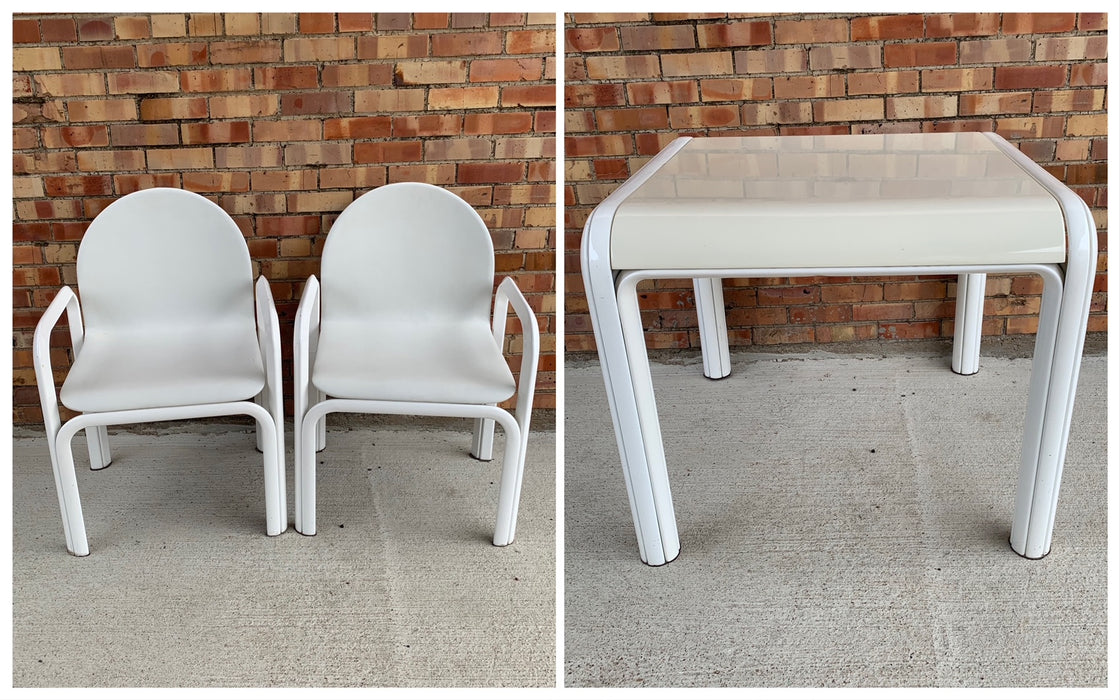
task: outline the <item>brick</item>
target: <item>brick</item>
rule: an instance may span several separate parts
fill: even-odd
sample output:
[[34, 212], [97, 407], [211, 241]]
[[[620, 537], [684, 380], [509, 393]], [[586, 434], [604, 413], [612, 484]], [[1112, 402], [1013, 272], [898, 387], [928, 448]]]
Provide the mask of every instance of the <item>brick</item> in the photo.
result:
[[669, 108], [669, 122], [674, 129], [691, 128], [711, 128], [740, 126], [740, 110], [735, 105], [709, 105], [707, 106], [678, 106]]
[[54, 96], [59, 97], [93, 95], [102, 95], [106, 93], [106, 82], [104, 74], [96, 73], [70, 73], [68, 74], [41, 74], [33, 76], [34, 89], [37, 94]]
[[321, 77], [322, 87], [367, 87], [373, 85], [391, 85], [393, 78], [393, 67], [388, 64], [358, 64], [354, 65], [332, 64], [322, 67]]
[[960, 113], [964, 115], [991, 114], [1029, 113], [1031, 109], [1031, 92], [1015, 92], [1011, 93], [966, 94], [960, 95]]
[[945, 38], [975, 36], [987, 36], [999, 34], [1000, 20], [1000, 13], [957, 13], [955, 14], [933, 14], [926, 17], [926, 27], [925, 36], [932, 38]]
[[774, 37], [774, 44], [813, 44], [843, 42], [848, 41], [849, 35], [848, 21], [844, 19], [822, 19], [820, 20], [800, 20], [784, 21], [780, 20], [775, 22]]
[[355, 92], [355, 113], [408, 112], [424, 110], [426, 95], [424, 89], [375, 89], [377, 90], [359, 91]]
[[279, 100], [277, 95], [271, 94], [252, 94], [246, 95], [215, 96], [207, 100], [211, 117], [217, 119], [241, 118], [271, 116], [278, 114], [279, 108]]
[[386, 142], [362, 142], [354, 144], [354, 163], [359, 164], [397, 162], [415, 162], [423, 159], [423, 145], [421, 141], [390, 141]]
[[736, 22], [725, 24], [705, 24], [696, 26], [700, 48], [716, 48], [769, 45], [773, 43], [770, 22]]
[[[462, 132], [464, 119], [462, 115], [455, 114], [443, 115], [430, 114], [426, 115], [393, 117], [391, 123], [392, 136], [399, 137], [433, 136], [442, 135], [456, 135]], [[474, 115], [468, 115], [468, 119]]]
[[917, 92], [919, 87], [919, 71], [877, 71], [865, 73], [852, 73], [848, 75], [848, 95], [887, 94], [901, 94]]
[[398, 65], [395, 71], [395, 85], [415, 85], [465, 82], [467, 77], [467, 62], [463, 60], [448, 60], [444, 61], [402, 62]]
[[209, 173], [197, 172], [184, 173], [183, 180], [183, 188], [198, 193], [227, 192], [249, 192], [249, 174], [244, 172], [213, 172]]
[[1078, 21], [1078, 29], [1081, 31], [1105, 31], [1107, 28], [1107, 13], [1080, 13]]
[[555, 107], [555, 88], [551, 85], [514, 85], [501, 87], [501, 106], [506, 108], [513, 107]]
[[442, 34], [436, 34], [431, 37], [432, 56], [476, 56], [497, 54], [502, 52], [503, 37], [501, 32], [477, 32]]
[[[602, 51], [618, 51], [621, 47], [618, 30], [613, 27], [582, 27], [565, 30], [565, 51], [582, 53]], [[629, 46], [626, 50], [633, 50]]]
[[302, 65], [300, 66], [270, 66], [255, 68], [253, 72], [255, 86], [260, 89], [273, 90], [311, 89], [319, 87], [317, 66]]
[[[501, 138], [495, 141], [494, 154], [495, 159], [526, 160], [532, 160], [530, 167], [546, 158], [548, 165], [555, 154], [555, 139], [550, 137], [546, 138], [538, 137], [528, 137], [526, 138]], [[555, 179], [551, 177], [550, 182]]]
[[1063, 121], [1061, 117], [1016, 117], [996, 119], [996, 132], [1008, 138], [1014, 139], [1031, 138], [1058, 137], [1062, 135]]
[[180, 82], [183, 90], [189, 92], [224, 92], [245, 91], [251, 89], [252, 83], [252, 70], [247, 69], [224, 69], [181, 71], [180, 76]]
[[1075, 111], [1082, 112], [1103, 110], [1105, 106], [1105, 92], [1101, 90], [1060, 90], [1058, 91], [1039, 91], [1034, 93], [1032, 111], [1037, 113], [1042, 112], [1052, 112]]
[[868, 17], [856, 17], [851, 20], [851, 38], [853, 42], [919, 38], [923, 36], [924, 28], [924, 19], [922, 15], [905, 15], [882, 16]]
[[53, 197], [59, 197], [76, 196], [80, 197], [108, 195], [112, 193], [112, 185], [111, 178], [106, 175], [95, 175], [91, 176], [67, 176], [47, 177], [42, 180], [47, 195]]
[[505, 41], [506, 53], [511, 54], [532, 54], [537, 53], [554, 54], [556, 50], [556, 43], [553, 31], [541, 29], [535, 30], [520, 30], [507, 32]]
[[[283, 162], [283, 155], [282, 148], [278, 145], [266, 145], [264, 146], [248, 146], [218, 147], [214, 149], [216, 167], [221, 169], [236, 168], [264, 168], [279, 167]], [[257, 130], [256, 125], [253, 132]]]
[[133, 121], [137, 118], [136, 103], [134, 99], [105, 99], [103, 100], [70, 100], [66, 102], [67, 109], [71, 122]]
[[178, 75], [174, 72], [154, 71], [110, 73], [107, 77], [109, 94], [142, 94], [179, 92], [179, 84]]
[[469, 72], [470, 82], [528, 82], [540, 80], [543, 74], [543, 62], [539, 57], [514, 59], [478, 59], [471, 61]]
[[136, 48], [137, 54], [137, 62], [140, 67], [154, 67], [196, 65], [206, 65], [209, 60], [209, 46], [204, 43], [193, 43], [138, 44]]
[[294, 120], [272, 121], [255, 121], [252, 126], [252, 134], [254, 142], [314, 141], [323, 138], [321, 121], [315, 120]]
[[849, 45], [847, 46], [816, 46], [811, 48], [809, 54], [809, 65], [812, 70], [827, 70], [873, 68], [879, 68], [883, 65], [881, 53], [883, 49], [877, 45], [870, 46], [860, 45]]
[[123, 68], [136, 68], [136, 60], [134, 51], [131, 46], [75, 46], [62, 48], [62, 60], [67, 70]]
[[167, 123], [146, 125], [140, 124], [116, 124], [111, 127], [111, 140], [114, 146], [153, 146], [180, 145], [179, 128], [176, 124]]
[[463, 133], [470, 135], [507, 134], [523, 134], [531, 132], [533, 124], [532, 114], [526, 112], [504, 113], [466, 114], [463, 118]]
[[725, 75], [733, 73], [733, 60], [731, 52], [708, 52], [702, 53], [665, 54], [661, 56], [662, 74], [665, 78], [707, 75]]
[[262, 13], [260, 20], [260, 29], [259, 33], [264, 35], [279, 34], [292, 34], [297, 32], [297, 16], [290, 13]]
[[874, 98], [863, 98], [859, 99], [837, 100], [822, 101], [814, 103], [813, 111], [814, 119], [819, 122], [842, 121], [852, 121], [878, 119], [884, 118], [884, 103], [882, 99]]
[[568, 108], [604, 106], [616, 106], [626, 104], [626, 86], [615, 83], [606, 83], [602, 84], [569, 84], [565, 86], [564, 104]]
[[323, 34], [335, 32], [335, 19], [333, 13], [299, 13], [298, 17], [299, 25], [299, 30], [301, 34]]
[[144, 121], [163, 121], [171, 119], [205, 119], [209, 112], [206, 97], [153, 97], [153, 99], [140, 101], [140, 119]]
[[41, 33], [41, 38], [42, 42], [55, 43], [72, 42], [77, 41], [77, 35], [76, 24], [72, 19], [66, 18], [44, 18], [39, 21], [39, 29]]
[[39, 24], [37, 20], [17, 19], [13, 19], [12, 28], [12, 39], [14, 44], [28, 43], [33, 44], [39, 43], [42, 41], [39, 28]]
[[993, 70], [989, 68], [973, 68], [971, 69], [945, 69], [923, 70], [921, 74], [922, 92], [945, 92], [991, 90], [993, 86]]
[[1003, 18], [1003, 34], [1027, 34], [1068, 32], [1074, 29], [1077, 16], [1073, 13], [1006, 13]]
[[154, 170], [163, 170], [212, 169], [214, 165], [213, 150], [209, 148], [170, 148], [166, 149], [154, 149], [147, 152], [148, 167]]
[[664, 107], [638, 107], [634, 108], [601, 110], [594, 112], [599, 131], [639, 131], [666, 128], [669, 124], [668, 113]]
[[462, 160], [471, 160], [488, 159], [492, 151], [490, 141], [474, 138], [462, 138], [460, 139], [433, 139], [425, 142], [424, 160], [429, 161]]
[[220, 14], [214, 13], [190, 13], [187, 18], [189, 35], [198, 36], [216, 36], [221, 34], [221, 29], [222, 23]]
[[181, 179], [177, 173], [160, 173], [156, 174], [127, 174], [114, 176], [114, 184], [117, 194], [121, 195], [153, 187], [181, 187]]
[[801, 102], [788, 101], [784, 102], [770, 102], [748, 103], [741, 106], [741, 123], [745, 126], [757, 126], [771, 124], [780, 124], [803, 123], [813, 121], [813, 111], [811, 102]]
[[[256, 63], [271, 63], [281, 60], [282, 50], [280, 42], [269, 39], [220, 42], [210, 43], [210, 63], [215, 64], [233, 64], [242, 65]], [[323, 60], [329, 60], [333, 57], [324, 50]], [[289, 40], [293, 41], [318, 41], [316, 40]]]
[[256, 13], [226, 13], [224, 16], [225, 32], [227, 36], [244, 36], [259, 35], [261, 32], [261, 25], [259, 17]]
[[524, 177], [525, 171], [524, 165], [519, 163], [488, 162], [490, 163], [462, 163], [457, 166], [458, 182], [465, 184], [488, 183], [504, 183], [521, 181]]
[[629, 135], [597, 135], [593, 136], [574, 136], [565, 138], [565, 157], [601, 156], [618, 155], [629, 155], [633, 153], [633, 142]]
[[1071, 136], [1103, 136], [1107, 135], [1107, 114], [1094, 114], [1092, 115], [1072, 115], [1068, 117], [1066, 131], [1066, 135]]
[[[282, 46], [282, 54], [284, 62], [317, 62], [350, 60], [356, 58], [355, 38], [344, 36], [337, 37], [324, 37], [285, 39]], [[268, 62], [280, 60], [278, 56], [261, 62]]]
[[187, 145], [222, 143], [247, 143], [250, 139], [250, 132], [249, 121], [226, 121], [219, 122], [184, 124], [182, 128], [182, 144]]
[[316, 91], [314, 92], [286, 93], [281, 96], [281, 115], [289, 116], [296, 115], [321, 114], [328, 115], [351, 112], [351, 93], [346, 92]]
[[[35, 47], [37, 48], [13, 48], [13, 71], [19, 71], [57, 70], [62, 68], [62, 60], [58, 48]], [[77, 67], [68, 65], [67, 68], [73, 68]]]
[[477, 109], [492, 108], [498, 106], [499, 90], [497, 86], [481, 86], [477, 87], [435, 88], [429, 89], [428, 104], [428, 109]]
[[151, 31], [148, 17], [142, 16], [129, 16], [127, 17], [117, 17], [114, 21], [114, 28], [115, 38], [123, 40], [134, 40], [150, 38]]
[[662, 78], [660, 63], [657, 56], [647, 55], [608, 57], [590, 56], [586, 58], [587, 77], [592, 80], [612, 80], [625, 79], [632, 80], [646, 78]]
[[932, 118], [952, 117], [957, 115], [957, 96], [937, 96], [935, 97], [886, 97], [886, 118], [890, 120], [901, 119]]
[[831, 74], [833, 75], [779, 77], [774, 79], [774, 97], [778, 99], [793, 99], [835, 97], [841, 97], [845, 95], [845, 83], [844, 76], [840, 74]]
[[77, 153], [77, 166], [79, 170], [86, 172], [110, 172], [142, 170], [146, 168], [145, 150], [133, 150], [115, 149], [108, 151], [88, 151]]
[[1107, 84], [1107, 63], [1097, 63], [1095, 64], [1077, 64], [1070, 67], [1069, 87], [1100, 85], [1102, 86]]
[[734, 55], [735, 73], [779, 73], [798, 72], [806, 70], [808, 66], [808, 53], [805, 49], [797, 48], [769, 49], [735, 51]]
[[88, 42], [97, 41], [107, 41], [115, 38], [113, 27], [111, 21], [105, 19], [97, 18], [80, 20], [78, 26], [78, 37], [80, 41]]
[[899, 44], [889, 44], [884, 47], [884, 67], [903, 67], [933, 65], [949, 65], [957, 63], [957, 45], [953, 42], [935, 42], [931, 43]]
[[699, 94], [697, 81], [687, 81], [670, 81], [646, 83], [627, 83], [625, 88], [630, 104], [634, 105], [655, 104], [673, 104], [699, 102]]
[[1030, 39], [998, 39], [996, 40], [970, 41], [960, 41], [960, 52], [959, 63], [963, 65], [981, 63], [1007, 63], [1030, 61], [1032, 48]]
[[187, 35], [186, 22], [185, 16], [181, 14], [155, 14], [151, 16], [151, 30], [153, 38], [158, 38], [181, 37]]
[[672, 26], [624, 26], [620, 28], [622, 48], [627, 51], [646, 51], [655, 52], [680, 49], [696, 49], [696, 40], [691, 26], [679, 25]]
[[995, 69], [995, 78], [994, 83], [997, 90], [1024, 89], [1035, 89], [1047, 87], [1063, 87], [1066, 83], [1066, 66], [1000, 66]]
[[1036, 42], [1035, 61], [1082, 61], [1086, 59], [1103, 60], [1107, 58], [1107, 36], [1078, 37], [1042, 38]]
[[1057, 142], [1056, 147], [1055, 158], [1059, 160], [1069, 161], [1070, 160], [1087, 160], [1090, 156], [1090, 140], [1074, 140], [1066, 139]]
[[331, 165], [345, 165], [353, 162], [350, 143], [321, 143], [307, 143], [289, 144], [284, 147], [284, 164], [288, 166], [297, 165], [314, 165], [318, 164]]

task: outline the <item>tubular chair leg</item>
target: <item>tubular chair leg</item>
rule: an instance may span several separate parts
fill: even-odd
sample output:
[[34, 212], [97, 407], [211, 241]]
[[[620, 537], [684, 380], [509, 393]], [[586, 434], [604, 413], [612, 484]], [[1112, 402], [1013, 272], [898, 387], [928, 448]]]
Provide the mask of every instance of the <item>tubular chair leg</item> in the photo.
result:
[[295, 430], [299, 431], [294, 471], [295, 491], [295, 529], [302, 534], [311, 536], [316, 534], [316, 449], [317, 435], [323, 420], [312, 415], [297, 416], [295, 422]]
[[470, 453], [473, 458], [483, 461], [491, 461], [492, 459], [495, 428], [495, 424], [494, 420], [485, 418], [479, 418], [474, 420], [474, 426], [472, 447]]
[[72, 445], [73, 432], [61, 431], [50, 439], [53, 446], [51, 450], [52, 464], [62, 517], [67, 550], [75, 556], [86, 556], [90, 554], [76, 477]]
[[109, 466], [112, 460], [108, 435], [106, 426], [89, 426], [85, 431], [88, 451], [90, 459], [90, 468], [95, 471]]
[[509, 421], [503, 421], [506, 445], [504, 453], [497, 518], [493, 542], [497, 546], [507, 546], [513, 542], [516, 534], [516, 523], [525, 458], [524, 440], [519, 426], [511, 415]]

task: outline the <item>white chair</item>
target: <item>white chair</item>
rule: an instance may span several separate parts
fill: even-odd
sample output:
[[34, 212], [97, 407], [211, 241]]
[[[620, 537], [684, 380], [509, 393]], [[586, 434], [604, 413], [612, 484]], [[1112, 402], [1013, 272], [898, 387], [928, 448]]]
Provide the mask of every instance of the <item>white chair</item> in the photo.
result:
[[[472, 456], [485, 461], [491, 459], [495, 421], [501, 424], [506, 435], [494, 545], [503, 546], [513, 542], [537, 366], [539, 339], [536, 317], [512, 279], [506, 277], [497, 288], [491, 323], [490, 298], [494, 282], [494, 249], [486, 225], [468, 203], [446, 190], [422, 183], [398, 183], [377, 188], [353, 201], [332, 225], [322, 253], [322, 287], [313, 275], [305, 285], [296, 316], [294, 345], [295, 457], [295, 529], [308, 536], [316, 533], [316, 452], [325, 446], [325, 415], [336, 412], [465, 417], [476, 418]], [[502, 351], [509, 305], [520, 319], [524, 338], [519, 382], [516, 386]], [[516, 417], [496, 406], [517, 392]]]
[[[83, 238], [77, 256], [77, 277], [82, 303], [68, 286], [61, 289], [36, 327], [33, 348], [35, 369], [68, 550], [79, 557], [90, 553], [77, 486], [71, 440], [78, 431], [85, 429], [92, 469], [101, 469], [111, 462], [106, 425], [112, 425], [243, 414], [256, 418], [258, 447], [263, 452], [267, 534], [276, 536], [287, 529], [279, 333], [278, 319], [267, 279], [257, 281], [255, 310], [251, 261], [245, 239], [232, 219], [218, 206], [196, 193], [170, 188], [153, 188], [132, 193], [112, 203], [92, 221]], [[61, 424], [50, 353], [50, 335], [64, 311], [67, 315], [74, 361], [59, 393], [64, 406], [81, 414]]]

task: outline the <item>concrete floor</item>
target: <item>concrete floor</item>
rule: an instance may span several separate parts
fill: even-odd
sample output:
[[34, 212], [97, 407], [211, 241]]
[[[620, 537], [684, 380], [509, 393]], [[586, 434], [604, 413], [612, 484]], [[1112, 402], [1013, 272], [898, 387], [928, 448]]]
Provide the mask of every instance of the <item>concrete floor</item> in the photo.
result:
[[504, 549], [492, 546], [503, 438], [499, 428], [494, 462], [484, 463], [469, 458], [471, 421], [457, 421], [452, 429], [402, 424], [331, 428], [318, 472], [318, 535], [307, 538], [291, 530], [277, 537], [265, 536], [261, 459], [247, 426], [198, 423], [110, 433], [115, 462], [102, 472], [78, 471], [92, 555], [80, 559], [66, 553], [45, 439], [22, 434], [14, 438], [13, 625], [13, 682], [15, 687], [156, 686], [180, 687], [335, 686], [555, 686], [555, 440], [549, 416], [540, 416], [530, 437], [516, 541]]
[[641, 564], [599, 367], [593, 360], [566, 365], [565, 457], [565, 685], [577, 687], [797, 686], [1102, 686], [1107, 683], [1106, 524], [1106, 359], [1101, 353], [1084, 359], [1051, 554], [1036, 562], [1013, 554], [1008, 544], [1030, 360], [984, 355], [979, 374], [965, 378], [950, 373], [946, 352], [896, 344], [885, 356], [805, 352], [735, 354], [732, 377], [717, 382], [703, 378], [698, 355], [662, 354], [652, 369], [683, 551], [677, 560], [656, 568]]

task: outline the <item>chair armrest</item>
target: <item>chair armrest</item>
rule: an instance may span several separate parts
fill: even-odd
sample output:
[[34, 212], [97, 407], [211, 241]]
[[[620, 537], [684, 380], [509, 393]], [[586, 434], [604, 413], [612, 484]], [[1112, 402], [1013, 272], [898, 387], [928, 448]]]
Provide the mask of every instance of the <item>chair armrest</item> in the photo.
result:
[[73, 352], [75, 359], [80, 351], [84, 338], [84, 328], [82, 322], [79, 300], [70, 287], [64, 286], [52, 301], [36, 326], [33, 339], [33, 357], [37, 386], [40, 398], [45, 426], [49, 436], [55, 435], [61, 427], [56, 390], [50, 354], [50, 335], [65, 311], [67, 316]]
[[[493, 327], [495, 338], [501, 348], [504, 344], [506, 317], [511, 305], [522, 326], [523, 344], [521, 364], [518, 381], [516, 414], [521, 422], [522, 416], [526, 422], [532, 406], [539, 356], [539, 327], [536, 317], [524, 296], [512, 278], [506, 277], [499, 285], [495, 295]], [[522, 429], [527, 431], [527, 425]]]
[[269, 282], [263, 275], [258, 278], [256, 285], [256, 319], [258, 331], [258, 339], [265, 367], [268, 384], [270, 388], [280, 388], [280, 370], [281, 354], [279, 320]]
[[293, 342], [293, 387], [297, 427], [308, 407], [309, 399], [311, 362], [318, 343], [320, 324], [320, 287], [316, 277], [312, 274], [306, 281], [296, 312]]

